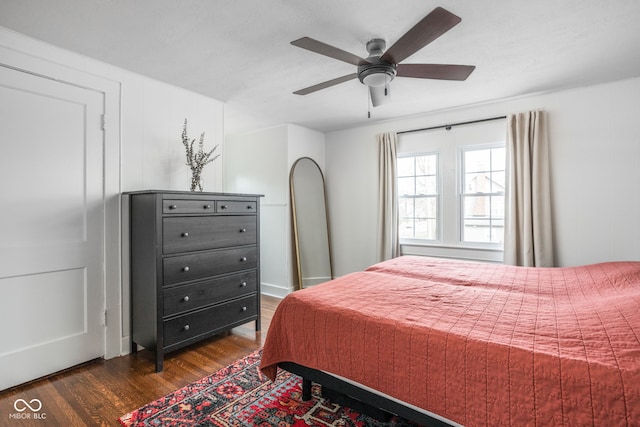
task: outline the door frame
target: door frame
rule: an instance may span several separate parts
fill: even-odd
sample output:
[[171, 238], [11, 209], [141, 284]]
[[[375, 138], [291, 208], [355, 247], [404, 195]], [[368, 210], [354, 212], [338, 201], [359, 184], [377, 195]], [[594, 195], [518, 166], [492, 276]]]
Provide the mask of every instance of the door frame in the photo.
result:
[[[61, 65], [58, 61], [63, 62], [70, 53], [62, 51], [56, 61], [30, 55], [24, 52], [32, 52], [36, 55], [43, 53], [42, 46], [25, 36], [4, 30], [0, 26], [0, 66], [46, 78], [83, 88], [104, 93], [105, 128], [104, 133], [103, 201], [104, 211], [103, 236], [103, 298], [105, 306], [105, 327], [104, 358], [107, 359], [122, 355], [122, 273], [121, 250], [121, 182], [120, 178], [121, 134], [121, 119], [120, 115], [121, 95], [121, 82], [110, 80], [88, 72]], [[79, 63], [76, 59], [68, 63]]]

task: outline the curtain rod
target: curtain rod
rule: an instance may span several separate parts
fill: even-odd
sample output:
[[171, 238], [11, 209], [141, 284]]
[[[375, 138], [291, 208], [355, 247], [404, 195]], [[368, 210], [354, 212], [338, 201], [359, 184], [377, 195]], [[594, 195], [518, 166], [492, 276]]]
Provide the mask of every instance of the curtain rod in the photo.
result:
[[490, 121], [498, 120], [507, 118], [507, 116], [498, 116], [494, 117], [476, 120], [442, 125], [424, 128], [416, 129], [401, 131], [397, 132], [398, 135], [402, 134], [425, 131], [439, 129], [443, 128], [450, 131], [452, 127], [456, 126], [472, 124], [480, 123]]

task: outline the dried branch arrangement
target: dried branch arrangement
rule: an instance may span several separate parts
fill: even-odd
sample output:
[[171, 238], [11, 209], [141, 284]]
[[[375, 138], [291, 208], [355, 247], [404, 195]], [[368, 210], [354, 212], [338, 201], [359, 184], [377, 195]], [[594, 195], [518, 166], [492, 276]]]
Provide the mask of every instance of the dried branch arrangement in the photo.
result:
[[196, 152], [194, 149], [195, 139], [189, 140], [187, 133], [187, 120], [185, 117], [182, 135], [182, 142], [185, 148], [187, 161], [186, 165], [190, 167], [192, 174], [190, 190], [195, 192], [197, 188], [199, 191], [203, 191], [201, 176], [204, 166], [216, 160], [220, 155], [212, 156], [218, 145], [208, 152], [204, 152], [204, 140], [205, 132], [201, 133]]

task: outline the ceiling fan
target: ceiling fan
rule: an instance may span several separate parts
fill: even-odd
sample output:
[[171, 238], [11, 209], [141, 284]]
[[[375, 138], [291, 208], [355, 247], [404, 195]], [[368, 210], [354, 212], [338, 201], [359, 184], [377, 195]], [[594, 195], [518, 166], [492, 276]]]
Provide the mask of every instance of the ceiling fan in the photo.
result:
[[353, 79], [358, 78], [360, 82], [369, 87], [371, 102], [374, 107], [386, 102], [390, 97], [389, 83], [396, 77], [407, 77], [427, 79], [454, 80], [464, 81], [476, 67], [469, 65], [428, 64], [401, 64], [399, 63], [436, 39], [461, 22], [461, 18], [438, 6], [420, 21], [389, 48], [385, 52], [386, 42], [381, 39], [374, 39], [369, 41], [366, 46], [369, 56], [365, 59], [343, 50], [308, 37], [304, 37], [291, 42], [292, 45], [358, 66], [357, 72], [320, 83], [294, 92], [298, 95], [306, 95]]

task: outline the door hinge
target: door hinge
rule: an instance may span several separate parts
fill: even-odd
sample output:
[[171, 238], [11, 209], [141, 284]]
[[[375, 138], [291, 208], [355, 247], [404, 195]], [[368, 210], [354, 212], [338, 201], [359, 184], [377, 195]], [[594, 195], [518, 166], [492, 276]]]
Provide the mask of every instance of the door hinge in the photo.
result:
[[101, 118], [100, 122], [101, 130], [104, 131], [105, 131], [106, 127], [106, 116], [105, 114], [101, 114]]
[[104, 313], [104, 325], [106, 328], [107, 324], [107, 310], [105, 310]]

